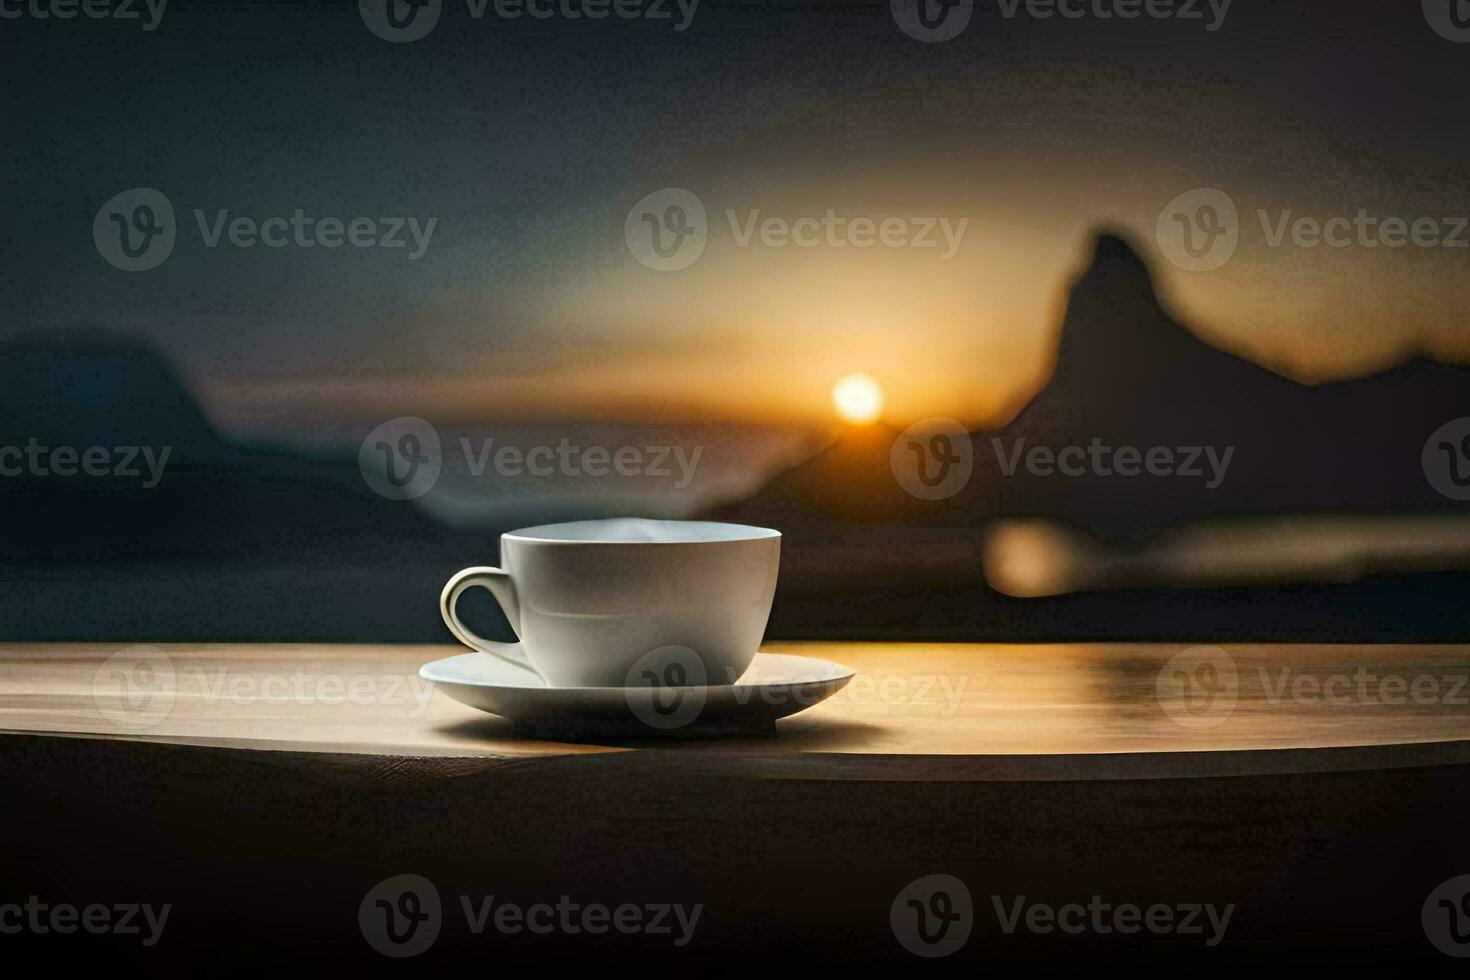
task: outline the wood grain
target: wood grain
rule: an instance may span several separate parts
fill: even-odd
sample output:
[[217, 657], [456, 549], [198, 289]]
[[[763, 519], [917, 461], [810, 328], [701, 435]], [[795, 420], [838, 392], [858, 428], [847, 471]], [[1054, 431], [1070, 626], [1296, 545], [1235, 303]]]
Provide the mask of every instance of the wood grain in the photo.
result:
[[[420, 664], [456, 652], [449, 646], [293, 645], [165, 645], [149, 648], [96, 645], [0, 645], [0, 730], [248, 748], [401, 756], [518, 760], [658, 747], [685, 753], [684, 765], [703, 766], [730, 754], [764, 759], [775, 773], [820, 764], [833, 773], [914, 756], [950, 757], [891, 764], [894, 774], [934, 771], [1095, 773], [1202, 772], [1251, 771], [1452, 762], [1470, 758], [1470, 659], [1468, 646], [1237, 645], [1222, 649], [1235, 669], [1234, 705], [1199, 724], [1158, 691], [1160, 672], [1183, 647], [1164, 644], [1061, 644], [1051, 645], [772, 643], [765, 649], [821, 657], [849, 665], [858, 672], [850, 685], [832, 699], [780, 723], [775, 735], [690, 742], [558, 742], [525, 737], [506, 722], [456, 703], [416, 676]], [[173, 683], [166, 714], [151, 718], [145, 706]], [[134, 712], [121, 711], [121, 683], [134, 682]], [[1272, 756], [1224, 757], [1251, 750], [1275, 750]], [[134, 676], [143, 662], [159, 668], [154, 675]]]
[[[236, 967], [327, 962], [336, 970], [382, 965], [357, 928], [359, 903], [380, 881], [406, 871], [427, 876], [445, 899], [445, 929], [423, 962], [476, 967], [658, 957], [677, 969], [821, 959], [825, 967], [915, 962], [890, 931], [890, 904], [920, 876], [947, 872], [975, 893], [976, 933], [953, 960], [972, 969], [1036, 965], [1258, 968], [1259, 963], [1434, 968], [1448, 962], [1426, 940], [1419, 913], [1430, 890], [1470, 868], [1462, 817], [1470, 803], [1470, 726], [1458, 680], [1470, 671], [1470, 647], [1232, 645], [1238, 681], [1234, 708], [1206, 727], [1177, 724], [1157, 694], [1158, 674], [1180, 650], [1166, 645], [771, 644], [849, 664], [859, 672], [855, 687], [758, 737], [665, 743], [575, 744], [520, 738], [508, 725], [408, 683], [420, 663], [453, 652], [449, 647], [171, 645], [157, 649], [177, 687], [170, 711], [142, 731], [109, 719], [92, 685], [119, 647], [8, 645], [0, 658], [0, 819], [20, 846], [0, 850], [3, 896], [173, 902], [176, 915], [164, 942], [149, 950], [115, 937], [87, 937], [81, 947], [109, 963], [197, 965], [226, 951]], [[514, 903], [678, 901], [706, 908], [697, 937], [683, 950], [648, 936], [474, 935], [456, 915], [460, 899], [492, 893]], [[994, 895], [1053, 901], [1207, 902], [1236, 907], [1226, 942], [1208, 951], [1192, 936], [1006, 934], [987, 911]], [[1308, 697], [1328, 679], [1368, 677], [1367, 697]], [[1389, 705], [1377, 697], [1389, 676], [1438, 695]], [[6, 937], [54, 958], [55, 936]]]

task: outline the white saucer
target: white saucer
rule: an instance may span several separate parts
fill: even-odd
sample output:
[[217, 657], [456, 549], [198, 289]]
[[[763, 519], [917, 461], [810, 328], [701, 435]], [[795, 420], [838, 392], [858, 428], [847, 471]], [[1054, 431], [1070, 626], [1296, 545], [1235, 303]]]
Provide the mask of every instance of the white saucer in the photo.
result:
[[532, 673], [484, 652], [470, 652], [425, 664], [418, 674], [461, 703], [508, 719], [540, 735], [616, 734], [661, 737], [772, 728], [775, 720], [801, 711], [841, 690], [855, 674], [851, 669], [829, 661], [788, 654], [757, 653], [749, 669], [733, 684], [696, 687], [592, 687], [552, 688]]

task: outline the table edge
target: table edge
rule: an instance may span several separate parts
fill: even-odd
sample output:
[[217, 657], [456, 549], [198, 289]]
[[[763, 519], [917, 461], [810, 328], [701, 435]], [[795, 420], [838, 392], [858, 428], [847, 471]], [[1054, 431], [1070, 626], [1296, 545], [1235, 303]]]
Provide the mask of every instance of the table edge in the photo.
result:
[[349, 768], [359, 765], [375, 769], [408, 765], [449, 775], [506, 768], [603, 769], [674, 776], [744, 780], [799, 780], [825, 782], [1095, 782], [1339, 774], [1470, 765], [1470, 739], [1311, 748], [1251, 749], [1158, 752], [1050, 754], [891, 754], [771, 751], [736, 749], [711, 750], [697, 743], [588, 746], [574, 752], [539, 755], [481, 752], [353, 752], [330, 746], [312, 747], [292, 743], [264, 744], [227, 739], [210, 740], [73, 732], [47, 732], [0, 729], [0, 754], [45, 740], [148, 746], [153, 751], [245, 758], [302, 768], [323, 764]]

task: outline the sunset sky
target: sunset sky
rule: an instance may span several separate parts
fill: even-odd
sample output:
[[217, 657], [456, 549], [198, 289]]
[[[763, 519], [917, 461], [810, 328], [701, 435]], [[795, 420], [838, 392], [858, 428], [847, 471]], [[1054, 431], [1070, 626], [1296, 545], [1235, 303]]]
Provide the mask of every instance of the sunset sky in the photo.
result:
[[[0, 225], [1, 336], [84, 325], [153, 337], [220, 417], [274, 420], [405, 413], [502, 420], [582, 417], [800, 422], [831, 418], [830, 387], [843, 374], [866, 371], [881, 383], [892, 422], [944, 413], [974, 422], [1007, 411], [1042, 379], [1064, 292], [1099, 224], [1128, 228], [1147, 250], [1170, 308], [1209, 339], [1307, 379], [1363, 373], [1419, 350], [1470, 361], [1470, 248], [1272, 245], [1259, 217], [1434, 218], [1447, 233], [1469, 209], [1470, 102], [1461, 96], [1469, 48], [1435, 34], [1417, 4], [1236, 3], [1217, 31], [1184, 21], [1010, 20], [983, 1], [963, 34], [939, 45], [916, 42], [899, 31], [885, 3], [704, 3], [685, 32], [665, 22], [476, 21], [452, 2], [429, 37], [393, 45], [369, 33], [352, 4], [179, 6], [151, 33], [115, 24], [7, 21], [0, 33], [0, 78], [27, 97], [7, 112], [6, 222]], [[421, 259], [402, 249], [208, 246], [194, 216], [290, 216], [298, 207], [310, 216], [438, 219]], [[829, 210], [841, 216], [966, 222], [957, 248], [867, 247], [741, 245], [729, 220], [822, 218]], [[115, 193], [142, 185], [166, 194], [180, 224], [173, 254], [155, 270], [127, 274], [103, 262], [90, 236], [95, 213]], [[1240, 248], [1221, 269], [1190, 273], [1167, 262], [1153, 238], [1161, 209], [1179, 194], [1204, 185], [1225, 191], [1240, 209]], [[708, 247], [686, 270], [659, 273], [638, 263], [623, 235], [630, 208], [668, 187], [691, 189], [708, 210]]]

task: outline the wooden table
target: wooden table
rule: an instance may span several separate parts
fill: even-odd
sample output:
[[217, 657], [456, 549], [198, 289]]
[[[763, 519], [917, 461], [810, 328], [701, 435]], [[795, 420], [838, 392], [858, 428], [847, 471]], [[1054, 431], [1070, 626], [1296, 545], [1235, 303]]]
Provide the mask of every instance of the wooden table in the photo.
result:
[[[166, 645], [150, 647], [0, 645], [0, 814], [13, 839], [0, 866], [0, 894], [170, 902], [177, 908], [165, 939], [149, 949], [116, 935], [79, 937], [75, 949], [154, 962], [230, 947], [240, 959], [291, 957], [381, 962], [358, 928], [358, 906], [376, 882], [405, 871], [426, 876], [444, 899], [443, 929], [421, 962], [656, 956], [688, 964], [692, 949], [721, 957], [914, 961], [890, 927], [890, 905], [908, 882], [938, 872], [965, 880], [973, 896], [974, 934], [954, 958], [984, 964], [1167, 958], [1183, 964], [1253, 962], [1265, 947], [1276, 960], [1451, 963], [1427, 940], [1420, 910], [1433, 887], [1470, 869], [1470, 840], [1463, 831], [1470, 781], [1470, 647], [1242, 645], [1219, 649], [1117, 644], [1020, 645], [771, 643], [766, 649], [836, 659], [858, 672], [847, 689], [765, 734], [722, 739], [568, 743], [536, 740], [444, 696], [416, 678], [419, 664], [453, 652], [451, 647]], [[526, 905], [541, 901], [702, 903], [705, 915], [690, 944], [678, 948], [647, 935], [475, 934], [456, 899], [490, 894]], [[1185, 936], [1004, 932], [992, 907], [995, 895], [1061, 904], [1099, 895], [1116, 902], [1236, 905], [1227, 940], [1207, 949]], [[17, 941], [53, 946], [58, 937], [24, 934]]]

